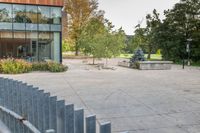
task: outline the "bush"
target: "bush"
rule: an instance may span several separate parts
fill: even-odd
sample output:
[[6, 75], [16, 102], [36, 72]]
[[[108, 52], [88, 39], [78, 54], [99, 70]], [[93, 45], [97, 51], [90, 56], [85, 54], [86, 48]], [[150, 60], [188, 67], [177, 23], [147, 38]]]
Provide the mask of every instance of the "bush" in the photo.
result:
[[133, 55], [131, 59], [130, 58], [131, 67], [134, 68], [138, 69], [139, 67], [139, 63], [137, 62], [141, 61], [145, 61], [144, 52], [142, 51], [143, 50], [139, 48], [135, 50]]
[[48, 71], [48, 64], [45, 62], [35, 62], [33, 63], [32, 64], [32, 70], [35, 71]]
[[31, 71], [32, 70], [32, 66], [31, 63], [29, 63], [23, 60], [19, 59], [3, 59], [1, 60], [0, 61], [0, 73], [9, 74], [13, 74], [26, 73]]
[[51, 72], [63, 72], [67, 70], [68, 68], [68, 67], [58, 63], [53, 62], [49, 62], [47, 63], [48, 65], [48, 70]]
[[54, 62], [50, 61], [52, 62], [37, 62], [31, 63], [24, 61], [26, 60], [16, 59], [3, 59], [1, 60], [0, 61], [0, 73], [9, 74], [18, 74], [25, 73], [33, 71], [43, 71], [58, 72], [62, 72], [67, 71], [68, 67], [58, 63]]
[[32, 67], [33, 71], [43, 71], [58, 72], [63, 72], [67, 70], [68, 69], [67, 66], [65, 66], [61, 64], [55, 62], [49, 61], [51, 62], [36, 62], [32, 64]]
[[131, 59], [130, 60], [131, 63], [134, 63], [140, 61], [145, 61], [144, 52], [143, 53], [142, 49], [139, 48], [135, 50], [133, 55]]

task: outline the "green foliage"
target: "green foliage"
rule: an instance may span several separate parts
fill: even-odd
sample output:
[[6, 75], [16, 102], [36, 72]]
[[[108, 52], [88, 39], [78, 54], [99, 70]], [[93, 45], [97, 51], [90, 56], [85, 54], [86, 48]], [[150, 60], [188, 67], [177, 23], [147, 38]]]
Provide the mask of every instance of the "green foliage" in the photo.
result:
[[148, 43], [148, 37], [146, 31], [146, 29], [144, 28], [137, 27], [136, 31], [135, 29], [135, 34], [132, 40], [132, 47], [131, 48], [133, 53], [137, 48], [141, 47], [139, 48], [141, 48], [145, 51], [148, 51], [146, 50], [146, 46]]
[[150, 19], [151, 25], [148, 26], [152, 29], [150, 33], [151, 39], [149, 40], [154, 43], [157, 48], [161, 49], [161, 55], [162, 53], [164, 59], [167, 60], [173, 60], [174, 62], [182, 60], [187, 58], [186, 47], [187, 39], [190, 38], [194, 40], [191, 43], [191, 57], [192, 61], [196, 62], [200, 60], [200, 21], [199, 17], [200, 13], [200, 1], [198, 0], [182, 0], [174, 6], [173, 9], [165, 11], [164, 13], [166, 17], [161, 23], [158, 19], [153, 19], [158, 21], [152, 21], [154, 20]]
[[32, 70], [32, 66], [31, 63], [29, 63], [23, 60], [17, 59], [3, 59], [1, 60], [0, 61], [0, 73], [9, 74], [13, 74], [26, 73], [31, 71]]
[[143, 53], [142, 49], [138, 48], [139, 49], [136, 49], [131, 59], [130, 60], [131, 63], [134, 63], [140, 61], [145, 61], [144, 53]]
[[76, 53], [74, 54], [78, 55], [78, 53], [81, 47], [80, 46], [79, 40], [81, 39], [81, 34], [83, 30], [83, 29], [92, 18], [97, 18], [100, 20], [102, 20], [104, 16], [104, 11], [98, 10], [98, 1], [94, 0], [66, 0], [65, 10], [68, 16], [68, 32], [70, 39], [74, 41], [75, 47], [74, 45], [75, 51]]
[[156, 44], [153, 39], [153, 34], [154, 30], [160, 23], [159, 15], [155, 9], [154, 8], [153, 15], [149, 14], [146, 17], [146, 25], [148, 25], [144, 28], [141, 28], [139, 23], [136, 27], [135, 34], [132, 38], [128, 43], [127, 48], [130, 52], [134, 52], [136, 49], [140, 47], [141, 48], [146, 52], [144, 53], [148, 53], [148, 57], [150, 60], [150, 55], [157, 50]]
[[141, 61], [145, 61], [145, 57], [143, 52], [141, 48], [137, 48], [134, 52], [134, 53], [131, 59], [130, 60], [130, 64], [132, 68], [140, 69], [139, 68], [139, 63], [137, 62]]
[[32, 64], [32, 70], [35, 71], [48, 71], [48, 66], [47, 62], [35, 62], [33, 63]]
[[62, 52], [75, 51], [74, 45], [75, 47], [75, 45], [73, 41], [69, 39], [65, 39], [67, 40], [63, 40], [62, 45]]
[[53, 72], [62, 72], [67, 71], [68, 67], [58, 63], [53, 62], [49, 62], [47, 63], [48, 67], [48, 71]]
[[124, 50], [125, 53], [133, 53], [134, 49], [133, 39], [133, 35], [126, 35], [126, 38]]
[[68, 67], [58, 63], [52, 62], [38, 62], [32, 63], [24, 61], [26, 60], [18, 59], [3, 59], [1, 60], [0, 61], [0, 73], [7, 74], [18, 74], [25, 73], [33, 71], [43, 71], [58, 72], [62, 72], [67, 71]]
[[31, 70], [36, 71], [43, 71], [58, 72], [62, 72], [67, 71], [68, 67], [63, 65], [62, 64], [50, 61], [51, 62], [36, 62], [32, 64], [32, 68], [34, 68]]
[[200, 61], [196, 61], [198, 62], [192, 62], [193, 67], [194, 66], [196, 66], [200, 67]]
[[94, 58], [109, 58], [114, 57], [120, 54], [122, 50], [125, 45], [125, 35], [124, 31], [120, 28], [119, 30], [113, 31], [112, 29], [113, 27], [111, 23], [107, 21], [105, 23], [99, 20], [100, 19], [93, 18], [84, 28], [79, 39], [79, 43], [85, 54], [93, 55]]
[[156, 53], [157, 55], [161, 55], [161, 49], [158, 49]]

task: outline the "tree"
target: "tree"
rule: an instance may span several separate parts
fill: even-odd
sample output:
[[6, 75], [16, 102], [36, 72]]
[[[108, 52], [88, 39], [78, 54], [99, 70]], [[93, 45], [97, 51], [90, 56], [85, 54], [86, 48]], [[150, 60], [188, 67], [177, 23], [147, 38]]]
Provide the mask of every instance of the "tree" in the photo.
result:
[[134, 54], [130, 60], [130, 61], [132, 64], [139, 61], [145, 61], [144, 53], [143, 53], [142, 49], [139, 48], [135, 50], [134, 53]]
[[71, 39], [67, 38], [68, 39], [63, 40], [62, 45], [62, 52], [74, 51], [74, 43]]
[[68, 22], [69, 31], [69, 35], [72, 40], [74, 40], [75, 45], [75, 49], [76, 53], [74, 54], [78, 55], [79, 49], [80, 49], [79, 42], [78, 42], [82, 29], [89, 20], [94, 17], [101, 19], [103, 18], [104, 11], [98, 11], [98, 2], [95, 0], [65, 0], [67, 1], [65, 7], [65, 9], [68, 15], [68, 19], [69, 23]]
[[169, 59], [175, 61], [186, 58], [186, 45], [188, 37], [193, 39], [192, 44], [191, 50], [192, 56], [191, 58], [195, 61], [198, 61], [200, 58], [200, 21], [199, 17], [200, 13], [200, 1], [198, 0], [181, 0], [179, 3], [175, 4], [174, 8], [170, 10], [168, 10], [164, 12], [166, 17], [153, 32], [154, 42], [156, 42], [158, 46], [161, 50], [162, 54], [165, 59]]
[[154, 33], [156, 28], [160, 25], [161, 21], [159, 18], [159, 12], [158, 14], [155, 8], [153, 11], [153, 12], [152, 16], [151, 14], [147, 14], [146, 18], [147, 22], [146, 20], [147, 27], [145, 29], [147, 46], [148, 54], [147, 59], [150, 59], [151, 58], [151, 54], [153, 50], [153, 48], [156, 49], [156, 42], [154, 40]]
[[[84, 28], [79, 39], [79, 42], [81, 47], [86, 54], [89, 54], [93, 56], [93, 59], [98, 58], [109, 58], [114, 57], [120, 54], [121, 52], [121, 51], [125, 45], [125, 34], [121, 27], [119, 30], [113, 30], [113, 25], [108, 20], [102, 21], [101, 21], [98, 19], [93, 18]], [[94, 64], [94, 59], [93, 62]]]
[[145, 28], [141, 28], [140, 26], [136, 26], [135, 35], [133, 36], [132, 43], [132, 47], [133, 53], [137, 48], [141, 48], [146, 51], [146, 46], [148, 42], [146, 41], [148, 41], [147, 37], [146, 30]]
[[146, 19], [147, 20], [146, 23], [147, 26], [145, 28], [141, 28], [139, 23], [136, 27], [134, 38], [133, 36], [131, 43], [129, 43], [129, 50], [130, 48], [132, 52], [133, 51], [138, 48], [140, 47], [141, 48], [146, 52], [148, 52], [148, 57], [146, 58], [150, 59], [151, 57], [151, 53], [156, 50], [156, 44], [153, 37], [154, 37], [153, 35], [156, 27], [158, 27], [160, 23], [159, 15], [155, 9], [154, 8], [152, 16], [151, 14], [147, 14]]

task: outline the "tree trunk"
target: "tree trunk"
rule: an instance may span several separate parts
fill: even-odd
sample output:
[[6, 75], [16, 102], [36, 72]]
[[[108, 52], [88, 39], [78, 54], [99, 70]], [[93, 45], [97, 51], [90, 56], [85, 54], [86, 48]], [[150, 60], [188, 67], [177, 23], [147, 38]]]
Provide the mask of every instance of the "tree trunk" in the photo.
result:
[[152, 49], [150, 44], [149, 46], [149, 49], [147, 59], [150, 60], [151, 58], [151, 53]]
[[93, 55], [93, 66], [95, 63], [95, 57]]
[[108, 58], [106, 58], [106, 67], [108, 67]]
[[79, 48], [78, 43], [76, 38], [75, 41], [75, 56], [78, 56], [79, 54]]
[[149, 61], [151, 58], [151, 52], [149, 50], [147, 58]]

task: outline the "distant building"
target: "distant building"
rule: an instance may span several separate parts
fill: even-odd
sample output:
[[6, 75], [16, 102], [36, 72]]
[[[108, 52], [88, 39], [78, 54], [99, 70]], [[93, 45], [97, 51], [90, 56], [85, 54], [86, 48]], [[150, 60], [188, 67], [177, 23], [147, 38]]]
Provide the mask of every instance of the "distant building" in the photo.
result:
[[[21, 58], [32, 61], [43, 61], [48, 59], [53, 60], [57, 62], [61, 62], [62, 60], [62, 23], [65, 25], [65, 17], [62, 21], [62, 9], [64, 4], [63, 0], [0, 0], [0, 58], [12, 57], [17, 58]], [[63, 37], [67, 36], [64, 32]], [[65, 26], [63, 29], [65, 33]], [[63, 15], [65, 16], [65, 12]]]

